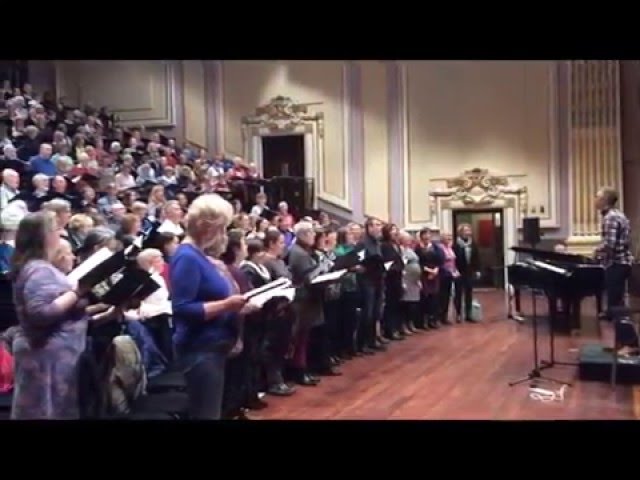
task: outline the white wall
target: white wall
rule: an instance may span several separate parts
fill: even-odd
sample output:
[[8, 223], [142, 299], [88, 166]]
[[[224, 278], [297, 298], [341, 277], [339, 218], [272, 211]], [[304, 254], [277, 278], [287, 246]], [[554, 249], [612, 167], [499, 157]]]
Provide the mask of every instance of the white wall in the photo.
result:
[[442, 183], [442, 179], [456, 176], [467, 170], [478, 168], [489, 169], [492, 173], [511, 177], [511, 181], [527, 187], [529, 191], [529, 204], [541, 218], [543, 227], [557, 226], [556, 178], [557, 174], [557, 135], [555, 62], [530, 61], [416, 61], [403, 63], [407, 124], [405, 184], [406, 194], [405, 217], [408, 224], [426, 223], [430, 217], [428, 191]]
[[76, 61], [56, 61], [56, 82], [58, 96], [67, 97], [68, 103], [78, 105], [90, 103], [97, 107], [105, 105], [122, 119], [122, 124], [127, 126], [172, 127], [176, 125], [178, 104], [182, 104], [177, 97], [183, 93], [178, 90], [177, 77], [180, 73], [176, 62], [164, 61], [99, 61], [80, 60]]
[[290, 97], [296, 103], [320, 103], [311, 107], [311, 111], [324, 113], [325, 122], [324, 139], [325, 152], [323, 162], [319, 167], [319, 175], [323, 175], [323, 181], [315, 184], [323, 186], [318, 193], [320, 198], [349, 209], [349, 201], [347, 188], [348, 174], [345, 178], [346, 153], [345, 133], [344, 76], [345, 62], [333, 61], [223, 61], [222, 68], [224, 123], [224, 147], [226, 151], [242, 154], [243, 150], [241, 127], [241, 117], [254, 114], [256, 108], [267, 103], [273, 98], [280, 95]]
[[364, 215], [385, 219], [390, 218], [390, 207], [389, 196], [390, 192], [389, 177], [388, 103], [387, 86], [387, 68], [385, 64], [378, 61], [358, 61], [361, 69], [361, 82], [364, 136]]
[[184, 132], [185, 140], [205, 147], [209, 147], [207, 144], [207, 131], [205, 81], [204, 62], [200, 60], [182, 61], [184, 94]]

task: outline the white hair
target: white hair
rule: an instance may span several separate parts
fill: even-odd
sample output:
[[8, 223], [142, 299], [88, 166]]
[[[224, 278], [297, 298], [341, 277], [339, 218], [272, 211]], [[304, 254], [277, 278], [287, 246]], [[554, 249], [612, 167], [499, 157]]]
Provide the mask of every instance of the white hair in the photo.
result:
[[49, 181], [49, 177], [46, 175], [42, 173], [39, 173], [33, 176], [32, 182], [34, 186], [38, 183], [42, 181], [47, 182]]
[[157, 258], [161, 258], [164, 256], [160, 250], [152, 248], [148, 248], [141, 251], [138, 255], [136, 259], [138, 264], [141, 268], [146, 268], [146, 266], [150, 264], [152, 260]]
[[200, 220], [206, 218], [214, 220], [222, 219], [224, 223], [224, 227], [228, 226], [233, 217], [233, 208], [231, 204], [218, 194], [206, 194], [198, 197], [189, 206], [187, 218], [187, 230], [192, 233], [198, 226]]
[[19, 175], [17, 171], [13, 170], [14, 169], [7, 168], [2, 171], [2, 177], [4, 181], [8, 180], [10, 178], [15, 177]]
[[69, 201], [59, 198], [55, 198], [47, 202], [41, 206], [43, 210], [52, 212], [57, 214], [60, 213], [71, 211], [71, 205]]
[[60, 155], [62, 156], [57, 156], [55, 164], [57, 169], [64, 168], [69, 169], [73, 167], [74, 163], [71, 157], [64, 155]]
[[313, 232], [314, 230], [314, 226], [311, 222], [301, 221], [296, 224], [293, 228], [294, 234], [295, 234], [297, 238], [309, 232]]
[[163, 215], [164, 213], [166, 216], [166, 212], [171, 208], [176, 207], [179, 209], [181, 209], [180, 204], [177, 200], [170, 200], [166, 202], [163, 208]]

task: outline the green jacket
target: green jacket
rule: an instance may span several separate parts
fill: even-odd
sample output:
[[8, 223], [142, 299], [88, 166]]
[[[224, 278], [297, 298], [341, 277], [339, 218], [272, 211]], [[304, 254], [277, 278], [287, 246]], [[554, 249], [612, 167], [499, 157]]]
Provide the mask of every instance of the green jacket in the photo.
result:
[[[341, 292], [357, 292], [358, 288], [357, 279], [357, 274], [350, 272], [343, 276], [341, 283]], [[354, 246], [350, 245], [338, 245], [334, 251], [336, 257], [344, 256], [354, 250]]]

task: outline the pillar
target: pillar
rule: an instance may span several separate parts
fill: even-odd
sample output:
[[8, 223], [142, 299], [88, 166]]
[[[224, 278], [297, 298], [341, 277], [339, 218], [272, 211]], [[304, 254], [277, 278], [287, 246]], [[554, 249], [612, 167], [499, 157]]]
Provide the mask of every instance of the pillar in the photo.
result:
[[576, 253], [591, 254], [600, 240], [600, 218], [595, 206], [594, 200], [597, 192], [602, 186], [612, 186], [622, 192], [621, 121], [620, 102], [620, 63], [616, 61], [590, 61], [569, 61], [569, 80], [568, 99], [569, 109], [568, 148], [569, 154], [571, 219], [569, 243], [570, 249]]

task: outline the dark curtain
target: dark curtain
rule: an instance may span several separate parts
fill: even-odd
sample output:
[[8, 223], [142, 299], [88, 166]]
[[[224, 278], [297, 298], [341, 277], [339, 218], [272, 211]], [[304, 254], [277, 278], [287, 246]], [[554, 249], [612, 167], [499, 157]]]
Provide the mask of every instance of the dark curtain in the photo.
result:
[[21, 87], [29, 81], [28, 74], [28, 61], [24, 60], [15, 60], [11, 61], [0, 61], [0, 81], [10, 80], [13, 87]]

